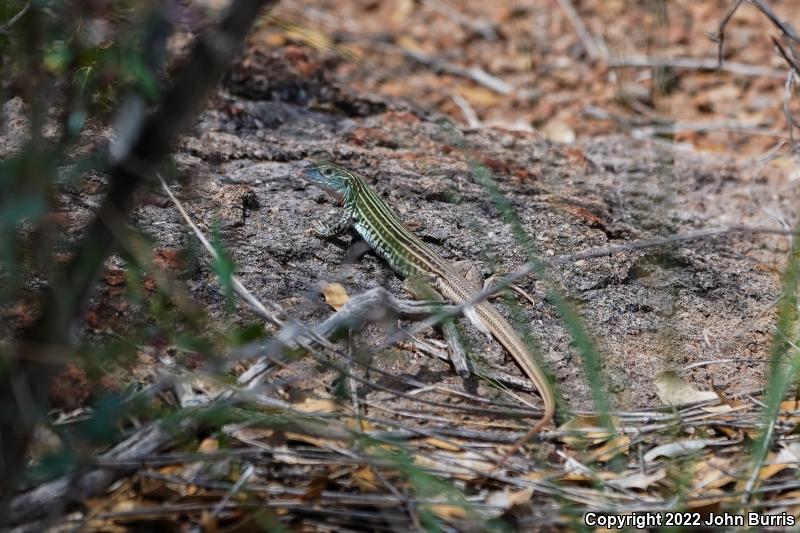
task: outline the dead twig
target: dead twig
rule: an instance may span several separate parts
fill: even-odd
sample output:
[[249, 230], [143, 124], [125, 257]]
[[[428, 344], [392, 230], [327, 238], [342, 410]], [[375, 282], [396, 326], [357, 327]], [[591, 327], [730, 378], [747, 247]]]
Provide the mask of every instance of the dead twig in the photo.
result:
[[[15, 497], [11, 502], [9, 512], [10, 522], [17, 523], [51, 513], [57, 513], [66, 504], [79, 501], [103, 491], [110, 483], [136, 467], [124, 468], [120, 466], [114, 469], [102, 467], [73, 475], [67, 475], [40, 485], [34, 489]], [[157, 451], [168, 447], [175, 443], [180, 436], [191, 432], [197, 428], [197, 423], [189, 416], [176, 426], [174, 422], [155, 422], [145, 426], [98, 458], [99, 463], [108, 463], [131, 464]]]
[[785, 132], [781, 130], [760, 127], [756, 124], [745, 124], [734, 121], [719, 121], [715, 122], [676, 122], [669, 124], [647, 126], [634, 129], [631, 133], [635, 138], [647, 138], [659, 135], [672, 135], [679, 132], [700, 132], [723, 131], [748, 135], [757, 135], [771, 137], [781, 137], [785, 136]]
[[464, 97], [457, 93], [451, 94], [451, 99], [461, 112], [467, 124], [467, 127], [476, 129], [483, 127], [483, 124], [472, 106]]
[[609, 67], [667, 67], [680, 69], [701, 70], [713, 71], [720, 70], [743, 76], [766, 77], [783, 79], [785, 75], [783, 71], [763, 66], [727, 61], [720, 65], [718, 59], [714, 58], [670, 57], [657, 57], [642, 55], [611, 57], [606, 60]]
[[27, 12], [31, 8], [31, 3], [27, 2], [23, 7], [4, 24], [0, 26], [0, 34], [4, 35], [8, 34], [12, 26], [16, 24]]
[[569, 0], [556, 0], [558, 4], [575, 30], [589, 57], [593, 60], [601, 59], [608, 56], [608, 52], [605, 48], [605, 44], [599, 46], [597, 40], [593, 37], [584, 23], [580, 15]]
[[[256, 313], [268, 322], [279, 327], [284, 326], [286, 314], [278, 304], [268, 301], [269, 309], [245, 287], [235, 275], [231, 275], [231, 282], [234, 292], [240, 296]], [[214, 260], [219, 261], [221, 260], [219, 253], [193, 221], [186, 211], [182, 204], [173, 193], [160, 174], [156, 175], [163, 189], [172, 201], [185, 221], [206, 250], [211, 255]]]
[[465, 15], [455, 8], [440, 0], [423, 0], [424, 4], [452, 20], [454, 22], [470, 32], [488, 41], [495, 41], [499, 38], [497, 32], [493, 24], [482, 18], [477, 18]]
[[427, 67], [432, 69], [435, 73], [445, 73], [468, 79], [493, 91], [501, 95], [511, 95], [514, 91], [514, 86], [490, 74], [483, 69], [478, 67], [464, 67], [446, 62], [430, 55], [414, 50], [387, 43], [378, 43], [380, 48], [392, 53], [398, 53]]
[[[788, 38], [800, 44], [800, 36], [791, 25], [782, 19], [762, 0], [747, 0], [751, 4], [755, 6]], [[722, 69], [723, 59], [725, 30], [729, 22], [735, 13], [745, 1], [745, 0], [734, 0], [727, 10], [720, 23], [716, 32], [709, 35], [711, 40], [718, 43], [718, 64]]]

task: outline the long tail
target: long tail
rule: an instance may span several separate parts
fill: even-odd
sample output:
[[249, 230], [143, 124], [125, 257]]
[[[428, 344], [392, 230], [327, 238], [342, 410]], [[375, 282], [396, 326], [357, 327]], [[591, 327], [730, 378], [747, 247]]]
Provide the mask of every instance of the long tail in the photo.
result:
[[536, 364], [524, 343], [514, 331], [510, 324], [505, 320], [493, 306], [485, 304], [478, 306], [478, 311], [495, 337], [509, 352], [532, 382], [542, 398], [544, 406], [544, 413], [542, 418], [519, 440], [511, 448], [503, 457], [496, 462], [492, 471], [493, 472], [500, 468], [505, 462], [525, 445], [553, 419], [555, 413], [556, 401], [554, 392], [541, 368]]
[[490, 475], [502, 467], [505, 462], [525, 445], [551, 421], [555, 413], [555, 402], [554, 398], [550, 399], [547, 396], [551, 394], [548, 389], [544, 389], [549, 391], [543, 395], [544, 404], [544, 414], [542, 418], [496, 462], [490, 472]]

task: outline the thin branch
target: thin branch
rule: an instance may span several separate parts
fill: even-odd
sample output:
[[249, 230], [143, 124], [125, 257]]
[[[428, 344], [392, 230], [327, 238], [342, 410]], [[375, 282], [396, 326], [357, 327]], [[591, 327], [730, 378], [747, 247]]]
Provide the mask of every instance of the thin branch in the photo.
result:
[[[281, 316], [285, 317], [285, 313], [279, 305], [268, 300], [268, 302], [272, 310], [268, 310], [265, 305], [248, 290], [235, 275], [231, 275], [231, 282], [234, 292], [240, 296], [251, 308], [251, 309], [268, 322], [279, 327], [283, 326], [285, 321]], [[220, 261], [220, 256], [218, 252], [208, 240], [191, 218], [181, 203], [169, 188], [161, 175], [157, 173], [156, 175], [163, 189], [167, 194], [196, 237], [215, 261]]]
[[458, 375], [464, 379], [468, 378], [470, 374], [470, 370], [465, 348], [460, 336], [455, 322], [451, 321], [445, 321], [442, 325], [442, 332], [450, 349], [450, 360]]
[[782, 19], [762, 0], [748, 0], [754, 5], [766, 16], [769, 18], [772, 23], [782, 31], [784, 35], [799, 44], [800, 44], [800, 34], [788, 23], [783, 19]]
[[796, 73], [800, 74], [800, 66], [796, 60], [784, 47], [776, 37], [772, 37], [772, 42], [786, 62], [790, 65], [791, 69]]
[[[788, 23], [782, 19], [762, 0], [746, 0], [755, 6], [788, 38], [800, 44], [800, 34]], [[722, 69], [723, 59], [724, 33], [727, 25], [735, 13], [745, 1], [745, 0], [734, 0], [728, 8], [719, 25], [717, 31], [709, 36], [713, 41], [718, 43], [718, 64]]]
[[712, 71], [717, 70], [723, 70], [734, 74], [746, 76], [767, 77], [783, 79], [786, 73], [781, 70], [758, 65], [727, 61], [721, 66], [717, 58], [669, 57], [657, 57], [641, 55], [609, 57], [607, 63], [609, 67], [668, 67], [681, 69], [704, 70]]
[[578, 36], [591, 59], [595, 60], [603, 58], [608, 55], [606, 50], [602, 50], [587, 28], [579, 14], [572, 4], [570, 0], [556, 0], [558, 4], [575, 30]]
[[8, 34], [10, 28], [18, 22], [25, 14], [29, 10], [31, 6], [31, 2], [27, 2], [24, 7], [13, 16], [4, 24], [0, 26], [0, 34]]
[[718, 55], [717, 60], [720, 69], [723, 63], [723, 54], [725, 35], [725, 28], [734, 14], [745, 0], [734, 0], [728, 8], [720, 23], [716, 32], [712, 34], [709, 34], [709, 38], [714, 42], [718, 42]]
[[477, 19], [473, 17], [465, 15], [445, 2], [438, 0], [423, 0], [424, 3], [434, 10], [449, 18], [458, 25], [488, 41], [497, 41], [498, 35], [493, 24], [482, 18]]
[[483, 124], [472, 106], [464, 97], [457, 93], [452, 93], [451, 99], [461, 112], [468, 126], [466, 127], [475, 129], [483, 127]]
[[67, 475], [41, 485], [14, 498], [9, 508], [11, 524], [59, 511], [67, 503], [80, 501], [84, 498], [95, 495], [104, 490], [112, 482], [126, 473], [135, 469], [140, 459], [172, 445], [180, 435], [193, 432], [199, 425], [191, 418], [187, 418], [176, 426], [174, 422], [157, 422], [146, 425], [99, 457], [98, 461], [102, 463], [110, 463], [131, 464], [126, 468], [122, 467], [110, 468], [101, 467], [73, 475]]
[[414, 50], [387, 43], [378, 43], [379, 47], [384, 49], [389, 52], [399, 53], [406, 57], [432, 69], [435, 73], [445, 73], [465, 78], [473, 81], [501, 95], [508, 95], [514, 92], [514, 86], [490, 74], [483, 69], [478, 67], [464, 67], [446, 62], [433, 56]]
[[785, 131], [776, 129], [764, 128], [755, 125], [745, 124], [734, 121], [719, 121], [715, 122], [676, 122], [669, 124], [646, 126], [633, 129], [631, 134], [637, 138], [646, 138], [658, 135], [671, 135], [680, 132], [700, 132], [725, 131], [749, 135], [757, 135], [769, 137], [783, 137], [786, 135]]

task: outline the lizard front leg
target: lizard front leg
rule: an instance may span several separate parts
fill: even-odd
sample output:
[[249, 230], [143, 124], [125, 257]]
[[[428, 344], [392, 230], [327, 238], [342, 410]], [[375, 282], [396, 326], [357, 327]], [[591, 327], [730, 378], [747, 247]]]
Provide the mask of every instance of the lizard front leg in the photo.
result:
[[343, 233], [352, 223], [352, 217], [346, 209], [343, 213], [341, 218], [336, 222], [330, 225], [317, 221], [313, 221], [313, 231], [317, 236], [325, 239], [329, 239], [337, 236]]

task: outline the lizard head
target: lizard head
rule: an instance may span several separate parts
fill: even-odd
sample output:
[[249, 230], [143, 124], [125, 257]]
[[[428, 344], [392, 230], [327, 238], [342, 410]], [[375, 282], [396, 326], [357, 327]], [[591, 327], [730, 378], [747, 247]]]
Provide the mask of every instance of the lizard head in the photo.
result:
[[303, 170], [306, 178], [325, 189], [335, 193], [344, 193], [351, 183], [354, 178], [352, 173], [341, 167], [330, 163], [311, 164]]

